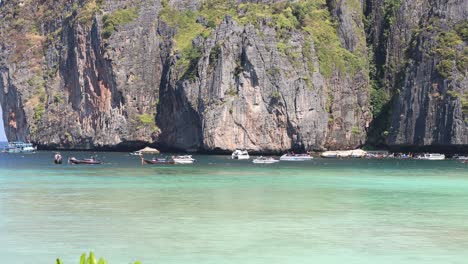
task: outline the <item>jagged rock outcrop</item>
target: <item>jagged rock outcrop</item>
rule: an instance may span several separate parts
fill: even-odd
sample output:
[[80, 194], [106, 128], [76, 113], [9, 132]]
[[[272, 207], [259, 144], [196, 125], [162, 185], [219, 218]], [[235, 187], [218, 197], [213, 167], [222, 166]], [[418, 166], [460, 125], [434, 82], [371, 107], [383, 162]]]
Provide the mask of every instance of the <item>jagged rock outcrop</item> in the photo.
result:
[[[28, 140], [45, 147], [72, 148], [111, 148], [153, 144], [172, 149], [207, 151], [228, 151], [239, 147], [260, 152], [279, 152], [290, 149], [311, 150], [353, 148], [364, 144], [372, 120], [370, 91], [379, 82], [383, 92], [396, 98], [386, 103], [393, 106], [390, 125], [383, 129], [388, 144], [467, 144], [466, 115], [466, 69], [462, 62], [466, 55], [466, 38], [456, 42], [454, 56], [438, 50], [440, 31], [452, 30], [466, 19], [466, 8], [461, 1], [392, 1], [388, 0], [240, 1], [233, 3], [218, 0], [202, 1], [169, 0], [155, 1], [143, 0], [125, 1], [86, 0], [30, 1], [14, 0], [0, 3], [0, 74], [0, 99], [7, 136], [11, 140]], [[447, 60], [453, 63], [449, 76], [445, 75]], [[372, 73], [375, 66], [380, 74]]]

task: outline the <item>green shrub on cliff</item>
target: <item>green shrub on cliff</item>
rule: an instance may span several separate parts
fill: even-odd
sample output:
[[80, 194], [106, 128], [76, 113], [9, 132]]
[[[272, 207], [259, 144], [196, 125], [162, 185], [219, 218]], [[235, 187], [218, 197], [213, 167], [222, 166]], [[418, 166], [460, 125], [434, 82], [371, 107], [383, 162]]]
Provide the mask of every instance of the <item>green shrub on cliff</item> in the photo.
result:
[[146, 128], [151, 130], [151, 132], [156, 131], [158, 128], [155, 123], [155, 114], [145, 113], [146, 114], [137, 115], [137, 121], [138, 125], [137, 128], [140, 129]]
[[466, 95], [461, 99], [462, 107], [462, 111], [464, 115], [468, 117], [468, 95]]
[[89, 26], [93, 20], [96, 13], [100, 11], [101, 10], [102, 0], [87, 0], [79, 11], [76, 17], [76, 22], [80, 23], [81, 24]]
[[136, 19], [138, 17], [138, 13], [139, 9], [136, 7], [131, 7], [133, 8], [121, 9], [116, 11], [110, 14], [105, 14], [102, 21], [104, 26], [102, 32], [102, 37], [106, 39], [110, 37], [117, 29], [118, 26], [124, 25], [129, 23]]
[[468, 20], [465, 20], [459, 23], [455, 26], [455, 30], [459, 36], [460, 36], [463, 41], [468, 42]]
[[42, 117], [45, 112], [45, 105], [41, 103], [42, 104], [38, 104], [34, 109], [34, 121], [38, 121], [42, 119]]
[[468, 93], [462, 94], [458, 92], [452, 90], [448, 90], [446, 93], [449, 97], [456, 100], [459, 99], [461, 103], [462, 107], [462, 111], [464, 115], [468, 117]]
[[[181, 64], [186, 68], [193, 68], [193, 62], [188, 58], [193, 50], [192, 40], [199, 35], [206, 38], [215, 27], [221, 22], [225, 15], [229, 15], [239, 23], [244, 25], [251, 24], [258, 27], [262, 23], [276, 30], [278, 42], [277, 48], [282, 53], [290, 57], [294, 66], [301, 66], [296, 63], [297, 53], [289, 52], [288, 38], [294, 30], [304, 31], [310, 33], [310, 37], [315, 44], [318, 57], [320, 70], [324, 76], [330, 77], [336, 68], [340, 73], [348, 73], [352, 75], [367, 65], [364, 54], [350, 52], [342, 46], [337, 33], [337, 27], [328, 9], [326, 0], [320, 0], [289, 2], [281, 2], [270, 4], [243, 3], [236, 6], [233, 1], [209, 0], [204, 2], [198, 11], [179, 11], [166, 4], [160, 14], [160, 18], [172, 27], [177, 28], [177, 33], [174, 38], [174, 49], [182, 54]], [[307, 56], [309, 63], [308, 67], [311, 72], [315, 70], [312, 64], [311, 44], [306, 39], [302, 54]], [[199, 21], [201, 17], [207, 21], [206, 25]]]
[[372, 109], [371, 109], [373, 117], [377, 117], [381, 112], [384, 107], [388, 102], [389, 101], [389, 97], [385, 90], [381, 89], [377, 89], [373, 87], [371, 87], [370, 94], [370, 98]]
[[200, 24], [196, 22], [197, 13], [190, 11], [181, 12], [168, 6], [160, 11], [160, 18], [168, 24], [169, 26], [177, 28], [177, 33], [174, 38], [175, 43], [175, 49], [183, 53], [189, 49], [192, 45], [192, 41], [196, 36], [200, 34], [204, 31], [204, 27]]
[[440, 75], [445, 79], [449, 78], [453, 69], [455, 65], [455, 64], [452, 60], [446, 59], [444, 59], [439, 62], [436, 67]]
[[446, 31], [442, 28], [436, 27], [432, 28], [437, 32], [437, 43], [432, 52], [437, 55], [441, 59], [437, 65], [437, 69], [440, 75], [445, 79], [447, 79], [451, 77], [453, 71], [457, 69], [463, 74], [467, 71], [468, 67], [468, 52], [466, 47], [463, 49], [459, 49], [460, 45], [463, 45], [464, 41], [466, 41], [468, 29], [468, 22], [463, 22], [454, 26], [455, 30]]
[[[108, 262], [103, 258], [102, 257], [97, 261], [93, 252], [90, 252], [88, 257], [86, 253], [84, 253], [81, 255], [79, 264], [108, 264]], [[65, 264], [59, 259], [60, 258], [56, 259], [56, 264]], [[133, 264], [141, 264], [141, 262], [137, 261]]]
[[42, 119], [44, 112], [45, 114], [46, 108], [46, 104], [47, 96], [44, 84], [44, 81], [39, 78], [35, 78], [34, 85], [37, 85], [36, 86], [33, 97], [29, 100], [32, 105], [33, 105], [34, 109], [34, 114], [33, 118], [35, 123]]
[[389, 37], [391, 31], [391, 27], [395, 24], [396, 16], [397, 12], [401, 5], [401, 0], [384, 0], [383, 5], [383, 14], [384, 18], [383, 27], [383, 36], [385, 40], [388, 39], [388, 35]]

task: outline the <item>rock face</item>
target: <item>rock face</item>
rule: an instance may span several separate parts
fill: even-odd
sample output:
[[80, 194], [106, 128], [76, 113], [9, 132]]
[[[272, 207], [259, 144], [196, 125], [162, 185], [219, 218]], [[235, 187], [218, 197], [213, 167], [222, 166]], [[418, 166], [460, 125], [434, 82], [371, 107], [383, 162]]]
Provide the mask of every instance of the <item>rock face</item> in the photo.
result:
[[389, 140], [390, 145], [468, 145], [468, 80], [467, 76], [468, 66], [467, 27], [468, 6], [466, 1], [435, 1], [430, 4], [424, 1], [403, 1], [396, 17], [396, 22], [392, 29], [392, 34], [389, 40], [389, 54], [387, 62], [395, 72], [386, 72], [387, 78], [395, 89], [399, 90], [393, 105], [392, 124]]
[[457, 149], [466, 152], [468, 148], [468, 83], [467, 79], [468, 61], [467, 33], [468, 29], [468, 6], [465, 1], [435, 1], [377, 0], [368, 2], [368, 16], [373, 22], [368, 29], [368, 43], [375, 53], [376, 83], [388, 94], [390, 99], [381, 116], [383, 120], [374, 120], [380, 125], [379, 132], [385, 133], [385, 143], [392, 148], [410, 147], [414, 150], [420, 149], [449, 151]]
[[[466, 53], [466, 39], [456, 40], [453, 56], [437, 49], [446, 38], [438, 35], [448, 29], [459, 35], [467, 12], [463, 1], [440, 2], [410, 1], [395, 4], [396, 15], [392, 23], [378, 6], [389, 0], [361, 1], [320, 0], [312, 1], [212, 1], [155, 0], [115, 1], [93, 0], [27, 1], [14, 0], [0, 3], [0, 100], [8, 140], [28, 140], [45, 147], [83, 149], [100, 148], [114, 148], [152, 144], [173, 149], [201, 151], [230, 151], [239, 147], [260, 152], [279, 152], [290, 149], [313, 150], [354, 148], [364, 144], [368, 127], [372, 120], [369, 75], [368, 45], [385, 50], [385, 60], [377, 61], [382, 69], [381, 81], [387, 83], [385, 92], [395, 96], [387, 142], [395, 145], [468, 144], [466, 124], [466, 65], [462, 66]], [[368, 26], [366, 37], [365, 16], [375, 22]], [[449, 61], [454, 64], [447, 75], [444, 67]], [[435, 55], [426, 51], [433, 48]]]

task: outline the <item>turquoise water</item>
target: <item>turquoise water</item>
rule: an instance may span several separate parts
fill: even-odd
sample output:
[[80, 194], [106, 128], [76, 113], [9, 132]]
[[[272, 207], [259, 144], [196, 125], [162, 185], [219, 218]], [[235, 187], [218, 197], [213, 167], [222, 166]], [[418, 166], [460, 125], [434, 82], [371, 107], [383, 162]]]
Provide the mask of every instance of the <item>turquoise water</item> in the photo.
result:
[[[68, 264], [78, 263], [79, 254], [92, 250], [113, 264], [126, 264], [139, 259], [143, 264], [156, 263], [233, 263], [261, 264], [277, 263], [468, 263], [468, 166], [455, 161], [367, 160], [328, 160], [318, 159], [308, 162], [255, 165], [247, 161], [233, 161], [224, 156], [195, 156], [198, 164], [160, 167], [140, 165], [138, 158], [122, 153], [100, 153], [100, 158], [109, 164], [94, 166], [52, 165], [52, 152], [42, 152], [31, 155], [0, 154], [0, 255], [3, 263], [52, 264], [58, 256]], [[78, 157], [88, 157], [91, 153], [73, 153]]]

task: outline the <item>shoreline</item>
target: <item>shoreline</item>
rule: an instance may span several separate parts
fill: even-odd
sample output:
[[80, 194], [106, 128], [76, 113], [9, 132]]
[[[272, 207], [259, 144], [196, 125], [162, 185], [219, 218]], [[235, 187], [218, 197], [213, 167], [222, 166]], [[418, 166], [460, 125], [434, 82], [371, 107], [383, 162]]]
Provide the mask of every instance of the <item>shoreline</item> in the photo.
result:
[[[375, 147], [357, 147], [353, 149], [337, 149], [333, 148], [322, 150], [287, 149], [287, 150], [246, 150], [252, 155], [281, 155], [288, 152], [303, 153], [322, 153], [326, 151], [342, 151], [358, 149], [362, 149], [366, 151], [387, 151], [391, 153], [438, 153], [447, 155], [464, 154], [468, 154], [468, 145], [439, 145], [425, 146], [403, 145], [396, 145], [392, 146], [387, 146], [379, 148]], [[203, 149], [199, 149], [191, 151], [185, 149], [179, 148], [168, 147], [156, 144], [138, 144], [134, 146], [127, 145], [123, 145], [86, 148], [62, 148], [53, 146], [37, 145], [39, 150], [66, 151], [84, 151], [107, 152], [133, 152], [141, 149], [147, 146], [155, 148], [162, 152], [213, 155], [231, 155], [234, 150], [212, 149], [207, 150]]]
[[[252, 155], [281, 155], [288, 152], [320, 154], [326, 151], [342, 151], [358, 149], [362, 149], [366, 151], [387, 151], [391, 153], [438, 153], [447, 155], [468, 154], [468, 145], [433, 145], [427, 146], [405, 145], [392, 145], [388, 146], [377, 147], [373, 146], [363, 146], [352, 149], [337, 149], [333, 148], [321, 150], [306, 150], [297, 148], [281, 150], [246, 150]], [[134, 142], [115, 145], [101, 146], [97, 147], [93, 146], [71, 147], [61, 147], [54, 144], [50, 145], [40, 144], [32, 143], [36, 145], [38, 150], [51, 151], [74, 151], [79, 152], [83, 151], [100, 152], [133, 152], [141, 149], [147, 146], [155, 148], [164, 153], [185, 153], [192, 154], [215, 155], [231, 155], [234, 150], [214, 149], [197, 149], [189, 150], [181, 148], [169, 147], [165, 145], [140, 142]], [[1, 143], [9, 143], [7, 142], [0, 142]]]

